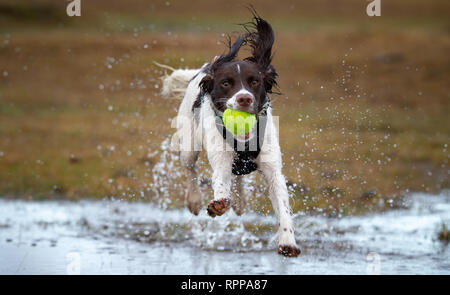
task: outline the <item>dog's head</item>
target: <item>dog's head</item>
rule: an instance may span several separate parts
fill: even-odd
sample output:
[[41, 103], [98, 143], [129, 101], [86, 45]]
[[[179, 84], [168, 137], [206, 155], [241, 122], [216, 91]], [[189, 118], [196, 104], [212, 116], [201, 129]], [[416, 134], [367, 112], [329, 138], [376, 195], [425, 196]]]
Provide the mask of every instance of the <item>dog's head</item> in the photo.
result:
[[[274, 34], [272, 28], [266, 21], [255, 15], [251, 23], [244, 25], [248, 32], [247, 34], [238, 38], [234, 43], [229, 45], [229, 53], [215, 57], [211, 63], [205, 68], [206, 76], [200, 81], [200, 86], [204, 93], [209, 93], [212, 99], [214, 106], [220, 111], [230, 108], [256, 114], [261, 111], [268, 98], [266, 93], [272, 93], [272, 89], [276, 84], [277, 74], [275, 68], [271, 65], [272, 57], [272, 48], [274, 41]], [[248, 44], [252, 50], [252, 55], [242, 60], [235, 60], [239, 50], [244, 44]]]

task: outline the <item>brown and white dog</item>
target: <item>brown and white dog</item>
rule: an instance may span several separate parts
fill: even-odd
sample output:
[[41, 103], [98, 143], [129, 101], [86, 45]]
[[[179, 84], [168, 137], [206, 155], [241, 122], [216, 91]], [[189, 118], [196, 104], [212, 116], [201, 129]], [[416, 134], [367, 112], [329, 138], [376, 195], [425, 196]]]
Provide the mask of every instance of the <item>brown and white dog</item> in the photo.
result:
[[[202, 149], [206, 150], [208, 160], [213, 170], [212, 183], [214, 198], [207, 207], [207, 212], [211, 217], [220, 216], [232, 207], [238, 215], [242, 214], [246, 202], [241, 190], [241, 176], [255, 170], [260, 171], [264, 176], [269, 188], [269, 197], [279, 220], [278, 239], [278, 253], [290, 257], [298, 256], [300, 249], [296, 244], [285, 178], [282, 173], [282, 159], [269, 96], [276, 84], [277, 72], [271, 63], [274, 35], [271, 25], [254, 13], [253, 21], [243, 26], [248, 31], [229, 46], [229, 52], [216, 57], [200, 69], [190, 70], [175, 70], [164, 79], [162, 94], [167, 95], [184, 94], [175, 122], [177, 130], [172, 139], [172, 146], [180, 152], [180, 160], [187, 173], [187, 182], [186, 205], [193, 214], [197, 215], [201, 208], [202, 200], [197, 181], [196, 162]], [[256, 128], [241, 136], [230, 134], [221, 124], [221, 117], [226, 108], [249, 112], [256, 115], [258, 123]], [[252, 55], [242, 60], [236, 59], [239, 49], [245, 45], [250, 45]], [[233, 173], [238, 188], [237, 193], [232, 193]], [[253, 150], [249, 148], [249, 143], [256, 140]], [[244, 147], [241, 149], [235, 148], [240, 144]]]

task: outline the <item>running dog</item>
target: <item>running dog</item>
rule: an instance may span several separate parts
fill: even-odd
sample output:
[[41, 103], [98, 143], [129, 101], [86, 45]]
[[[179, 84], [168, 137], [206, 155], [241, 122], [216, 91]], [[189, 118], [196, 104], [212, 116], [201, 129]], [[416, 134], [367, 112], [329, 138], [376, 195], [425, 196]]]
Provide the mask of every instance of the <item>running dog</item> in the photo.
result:
[[[177, 130], [172, 140], [173, 147], [180, 152], [180, 160], [187, 173], [187, 190], [185, 201], [188, 208], [196, 216], [201, 209], [202, 199], [198, 185], [196, 162], [202, 149], [206, 151], [207, 157], [213, 171], [212, 182], [214, 197], [207, 206], [207, 212], [211, 217], [222, 216], [231, 206], [238, 215], [242, 214], [246, 201], [241, 189], [242, 185], [241, 176], [257, 170], [263, 174], [268, 186], [269, 197], [279, 221], [278, 238], [278, 253], [290, 257], [297, 257], [301, 252], [296, 243], [285, 178], [282, 173], [282, 159], [269, 96], [277, 85], [276, 80], [278, 75], [272, 63], [272, 47], [274, 43], [274, 32], [269, 23], [253, 12], [253, 20], [243, 26], [247, 32], [228, 44], [228, 52], [214, 58], [200, 69], [188, 70], [177, 69], [164, 78], [162, 92], [166, 96], [182, 96], [182, 101], [175, 121]], [[256, 127], [243, 135], [232, 134], [222, 125], [222, 115], [226, 108], [248, 112], [256, 115], [257, 121]], [[243, 45], [248, 45], [251, 49], [251, 56], [238, 61], [237, 54]], [[233, 177], [236, 181], [237, 193], [232, 193], [232, 185]]]

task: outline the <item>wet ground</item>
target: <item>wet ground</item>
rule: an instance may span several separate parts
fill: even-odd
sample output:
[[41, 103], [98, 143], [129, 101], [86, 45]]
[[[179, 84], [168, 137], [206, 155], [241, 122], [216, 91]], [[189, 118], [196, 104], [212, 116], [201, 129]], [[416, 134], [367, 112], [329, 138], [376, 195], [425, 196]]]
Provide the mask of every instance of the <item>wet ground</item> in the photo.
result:
[[185, 210], [163, 210], [154, 205], [146, 203], [130, 203], [119, 201], [83, 201], [79, 202], [53, 201], [36, 202], [11, 200], [0, 200], [0, 274], [239, 274], [446, 274], [450, 274], [450, 249], [436, 238], [443, 223], [450, 225], [450, 195], [448, 191], [438, 195], [414, 194], [409, 198], [408, 208], [363, 216], [335, 218], [297, 214], [295, 220], [297, 227], [297, 240], [303, 251], [300, 257], [287, 259], [277, 254], [274, 234], [275, 218], [252, 213], [239, 217], [230, 212], [220, 218], [210, 219], [204, 212], [196, 218]]

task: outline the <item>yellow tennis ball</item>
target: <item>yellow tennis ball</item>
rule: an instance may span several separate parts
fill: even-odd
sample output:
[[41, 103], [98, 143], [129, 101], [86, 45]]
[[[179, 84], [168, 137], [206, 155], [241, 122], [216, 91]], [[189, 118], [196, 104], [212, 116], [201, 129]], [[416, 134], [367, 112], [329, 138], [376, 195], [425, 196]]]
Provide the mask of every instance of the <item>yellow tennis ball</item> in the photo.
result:
[[243, 135], [248, 133], [255, 126], [256, 122], [256, 116], [250, 113], [242, 111], [230, 109], [226, 109], [223, 114], [222, 120], [226, 129], [232, 133], [238, 135]]

